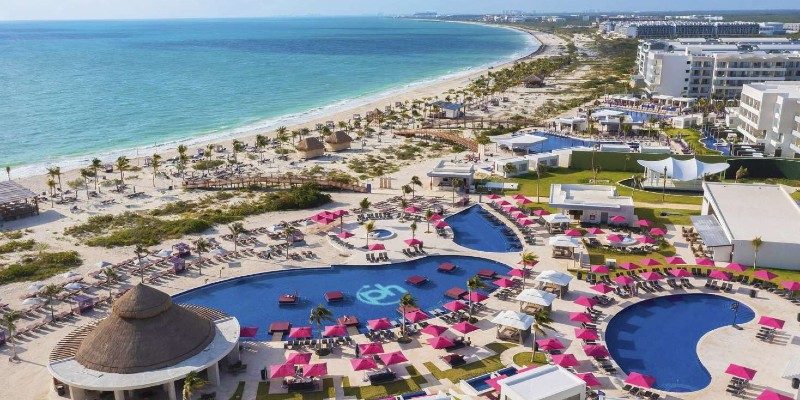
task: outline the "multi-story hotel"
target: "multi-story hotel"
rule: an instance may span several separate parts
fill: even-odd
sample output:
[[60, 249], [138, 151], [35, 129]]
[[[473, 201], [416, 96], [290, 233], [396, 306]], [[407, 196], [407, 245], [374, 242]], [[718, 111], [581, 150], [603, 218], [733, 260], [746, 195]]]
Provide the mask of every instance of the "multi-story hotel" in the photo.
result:
[[749, 84], [743, 87], [738, 113], [738, 123], [737, 130], [743, 135], [746, 142], [753, 143], [763, 143], [767, 153], [780, 157], [800, 158], [800, 82], [766, 82]]
[[682, 37], [711, 38], [759, 35], [760, 27], [757, 22], [739, 22], [735, 21], [727, 22], [693, 21], [629, 21], [617, 22], [609, 21], [611, 25], [606, 25], [604, 31], [623, 37], [645, 39]]

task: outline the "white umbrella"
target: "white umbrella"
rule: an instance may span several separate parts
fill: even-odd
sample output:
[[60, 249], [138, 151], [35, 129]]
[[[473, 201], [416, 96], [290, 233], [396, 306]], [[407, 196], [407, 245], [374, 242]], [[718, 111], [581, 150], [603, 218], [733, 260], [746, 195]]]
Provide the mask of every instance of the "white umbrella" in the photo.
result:
[[80, 276], [81, 275], [72, 271], [70, 271], [60, 275], [62, 276], [60, 277], [67, 279], [78, 276]]
[[253, 247], [258, 248], [267, 246], [266, 245], [266, 244], [262, 242], [258, 241], [255, 241], [253, 245]]
[[31, 284], [27, 287], [27, 289], [28, 291], [37, 292], [42, 289], [45, 285], [39, 282], [35, 282]]
[[240, 234], [236, 237], [240, 240], [249, 239], [250, 237], [249, 235], [242, 233], [243, 234]]
[[159, 257], [163, 258], [171, 256], [173, 252], [172, 250], [164, 249], [163, 249], [156, 254], [157, 257]]
[[112, 263], [105, 261], [101, 261], [96, 264], [95, 264], [97, 268], [102, 268], [100, 269], [113, 265]]
[[509, 310], [504, 310], [497, 314], [491, 321], [496, 324], [518, 329], [521, 330], [526, 330], [530, 328], [534, 321], [533, 317], [529, 315]]
[[557, 297], [556, 295], [542, 290], [534, 289], [529, 288], [524, 290], [518, 295], [515, 298], [516, 300], [527, 303], [535, 304], [543, 306], [550, 306]]
[[314, 225], [315, 223], [314, 221], [307, 219], [299, 222], [299, 225], [303, 226], [307, 226]]
[[222, 255], [227, 253], [228, 251], [222, 248], [217, 248], [215, 249], [210, 251], [210, 254], [218, 255]]
[[77, 290], [81, 290], [83, 287], [84, 286], [77, 282], [73, 282], [64, 286], [65, 289], [72, 291]]
[[549, 239], [549, 245], [553, 247], [561, 247], [576, 248], [581, 246], [580, 242], [575, 238], [563, 235], [551, 237]]
[[540, 273], [535, 279], [536, 282], [541, 282], [553, 284], [560, 286], [565, 286], [569, 284], [573, 278], [572, 275], [557, 271], [551, 270], [545, 270]]
[[149, 263], [149, 260], [146, 258], [141, 258], [143, 259], [138, 259], [133, 262], [133, 264], [139, 266]]
[[36, 297], [32, 297], [27, 299], [26, 299], [21, 303], [24, 305], [39, 305], [44, 303], [44, 300], [41, 299]]

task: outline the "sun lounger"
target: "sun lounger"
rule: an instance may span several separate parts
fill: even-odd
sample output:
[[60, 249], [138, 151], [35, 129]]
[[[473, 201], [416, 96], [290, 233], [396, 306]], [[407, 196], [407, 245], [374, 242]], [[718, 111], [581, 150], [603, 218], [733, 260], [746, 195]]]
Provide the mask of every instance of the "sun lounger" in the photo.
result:
[[327, 302], [332, 302], [343, 301], [344, 297], [344, 296], [341, 291], [331, 291], [325, 293], [325, 298]]

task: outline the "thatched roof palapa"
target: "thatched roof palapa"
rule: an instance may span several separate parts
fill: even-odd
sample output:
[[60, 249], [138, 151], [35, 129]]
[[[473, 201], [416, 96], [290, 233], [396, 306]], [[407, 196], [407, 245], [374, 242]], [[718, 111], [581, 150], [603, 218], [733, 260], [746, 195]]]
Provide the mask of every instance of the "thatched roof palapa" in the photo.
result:
[[325, 142], [331, 144], [341, 144], [353, 142], [353, 139], [343, 131], [337, 131], [326, 137]]
[[314, 137], [309, 137], [303, 139], [295, 146], [297, 150], [302, 151], [307, 151], [320, 150], [324, 149], [324, 145], [318, 138]]

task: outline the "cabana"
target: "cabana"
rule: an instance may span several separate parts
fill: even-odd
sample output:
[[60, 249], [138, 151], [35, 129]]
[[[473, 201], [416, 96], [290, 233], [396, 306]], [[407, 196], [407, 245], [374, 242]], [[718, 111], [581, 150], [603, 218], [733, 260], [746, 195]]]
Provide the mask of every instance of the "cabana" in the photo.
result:
[[588, 127], [587, 118], [583, 117], [558, 117], [553, 120], [556, 129], [560, 131], [563, 130], [569, 130], [570, 132], [581, 131], [585, 131]]
[[185, 258], [191, 256], [191, 250], [189, 245], [182, 242], [172, 246], [172, 248], [176, 253], [175, 255], [178, 257]]
[[311, 159], [319, 157], [323, 155], [325, 151], [325, 147], [319, 139], [315, 137], [308, 137], [299, 141], [295, 148], [298, 152], [298, 156], [303, 159]]
[[19, 184], [12, 181], [0, 182], [0, 222], [14, 220], [39, 214], [38, 201], [35, 193]]
[[95, 298], [85, 295], [75, 295], [72, 299], [75, 303], [73, 309], [76, 313], [81, 314], [89, 310], [93, 309], [95, 302]]
[[514, 375], [497, 381], [500, 388], [499, 400], [586, 400], [586, 382], [567, 369], [557, 365], [546, 365], [518, 373]]
[[536, 289], [528, 288], [519, 293], [514, 299], [520, 302], [520, 311], [524, 312], [531, 311], [537, 311], [541, 308], [551, 312], [553, 302], [557, 297], [555, 294]]
[[172, 265], [170, 269], [173, 273], [178, 274], [186, 270], [186, 261], [183, 259], [179, 257], [172, 257], [168, 260], [170, 261]]
[[497, 314], [490, 322], [497, 324], [497, 331], [496, 338], [503, 340], [523, 344], [525, 340], [530, 334], [530, 329], [534, 321], [532, 316], [522, 313], [509, 310], [504, 310]]
[[618, 196], [616, 186], [573, 184], [551, 184], [549, 205], [558, 209], [563, 213], [577, 218], [582, 222], [595, 224], [608, 223], [610, 218], [618, 215], [624, 217], [628, 221], [635, 221], [634, 206], [633, 198], [626, 196]]
[[550, 237], [548, 243], [553, 249], [553, 257], [558, 258], [572, 258], [575, 252], [575, 249], [581, 247], [581, 243], [576, 238], [563, 235]]
[[569, 291], [569, 285], [573, 277], [572, 275], [552, 270], [544, 270], [533, 280], [538, 283], [539, 289], [544, 288], [544, 290], [549, 292], [557, 290], [559, 298], [564, 296], [563, 295]]
[[533, 74], [525, 78], [524, 82], [524, 86], [527, 88], [539, 88], [544, 86], [545, 84], [544, 77], [540, 75], [536, 74]]
[[702, 191], [703, 177], [722, 173], [731, 166], [726, 163], [705, 163], [694, 158], [685, 160], [681, 160], [671, 157], [663, 159], [654, 161], [642, 160], [637, 160], [637, 163], [646, 169], [646, 177], [641, 183], [643, 188], [648, 189], [663, 189], [693, 191]]
[[564, 233], [566, 229], [572, 221], [570, 217], [566, 215], [562, 214], [549, 214], [540, 217], [545, 223], [546, 228], [550, 234], [560, 233]]
[[445, 160], [441, 160], [427, 175], [430, 179], [430, 189], [451, 191], [454, 178], [463, 180], [468, 188], [473, 185], [475, 170], [474, 164], [470, 163], [461, 163]]
[[439, 110], [438, 113], [430, 113], [436, 118], [443, 118], [452, 119], [461, 118], [465, 116], [464, 108], [465, 109], [464, 104], [459, 103], [455, 103], [440, 101], [436, 101], [431, 104], [432, 108], [437, 106]]
[[353, 141], [353, 139], [343, 131], [337, 131], [330, 135], [325, 138], [325, 148], [329, 151], [333, 152], [337, 152], [345, 150], [350, 148]]
[[513, 152], [518, 151], [527, 153], [529, 148], [534, 145], [543, 142], [548, 138], [531, 134], [522, 134], [520, 135], [498, 137], [500, 136], [490, 137], [490, 141], [494, 142], [498, 146]]

